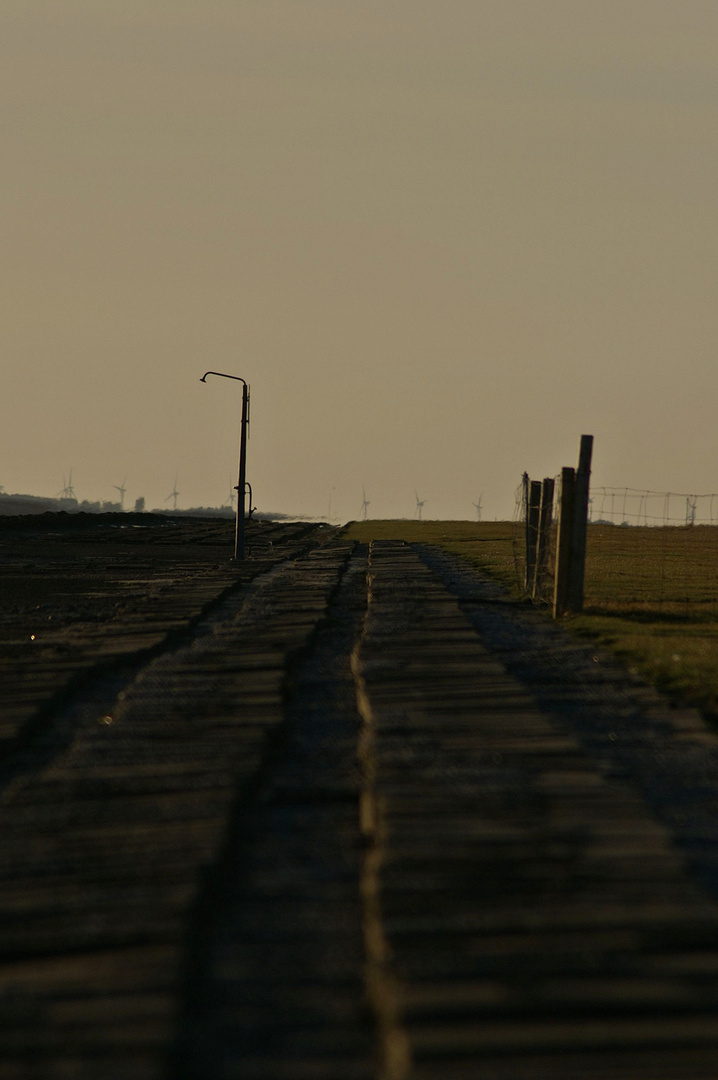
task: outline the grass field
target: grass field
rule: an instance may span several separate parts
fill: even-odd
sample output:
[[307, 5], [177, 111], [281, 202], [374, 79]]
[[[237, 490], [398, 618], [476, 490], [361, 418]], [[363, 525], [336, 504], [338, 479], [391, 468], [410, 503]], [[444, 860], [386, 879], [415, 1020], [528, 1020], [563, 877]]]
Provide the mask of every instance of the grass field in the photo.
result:
[[[588, 531], [584, 614], [564, 619], [566, 627], [610, 649], [625, 664], [677, 700], [698, 706], [718, 720], [718, 528], [709, 526], [652, 528], [591, 525]], [[358, 539], [402, 539], [408, 542], [432, 543], [461, 556], [506, 585], [517, 597], [521, 595], [523, 564], [523, 526], [512, 522], [366, 521], [349, 525], [349, 536]]]

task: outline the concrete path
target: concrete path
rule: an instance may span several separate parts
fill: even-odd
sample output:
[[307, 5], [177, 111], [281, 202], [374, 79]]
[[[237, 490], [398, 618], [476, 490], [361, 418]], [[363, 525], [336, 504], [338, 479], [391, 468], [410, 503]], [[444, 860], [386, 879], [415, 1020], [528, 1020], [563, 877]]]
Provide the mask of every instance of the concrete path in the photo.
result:
[[61, 675], [41, 665], [44, 696], [28, 705], [28, 664], [6, 664], [10, 717], [0, 799], [0, 1078], [324, 1080], [713, 1080], [718, 1074], [718, 754], [714, 738], [694, 713], [677, 712], [612, 665], [511, 604], [461, 564], [393, 542], [353, 545], [331, 530], [261, 540], [240, 573], [196, 562], [166, 608], [137, 593], [156, 638], [137, 644], [138, 616], [127, 648], [108, 665], [103, 642], [124, 637], [120, 614], [103, 622], [97, 651], [67, 647]]
[[668, 829], [650, 810], [636, 783], [613, 774], [604, 758], [590, 753], [566, 723], [538, 708], [535, 700], [481, 644], [464, 612], [413, 552], [401, 545], [373, 545], [369, 605], [357, 662], [365, 737], [367, 821], [372, 832], [373, 997], [380, 1024], [384, 1077], [446, 1080], [475, 1078], [706, 1077], [718, 1075], [718, 907], [689, 875]]

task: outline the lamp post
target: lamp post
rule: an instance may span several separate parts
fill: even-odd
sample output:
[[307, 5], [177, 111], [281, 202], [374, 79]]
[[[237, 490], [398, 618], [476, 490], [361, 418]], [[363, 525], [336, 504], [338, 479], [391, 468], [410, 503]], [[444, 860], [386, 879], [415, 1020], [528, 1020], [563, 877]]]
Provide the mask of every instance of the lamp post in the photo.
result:
[[208, 371], [201, 377], [200, 381], [205, 382], [208, 375], [214, 375], [239, 381], [243, 384], [239, 452], [239, 470], [237, 490], [237, 500], [234, 557], [235, 561], [242, 560], [244, 556], [244, 537], [246, 486], [246, 448], [249, 419], [249, 388], [247, 383], [243, 378], [214, 371]]

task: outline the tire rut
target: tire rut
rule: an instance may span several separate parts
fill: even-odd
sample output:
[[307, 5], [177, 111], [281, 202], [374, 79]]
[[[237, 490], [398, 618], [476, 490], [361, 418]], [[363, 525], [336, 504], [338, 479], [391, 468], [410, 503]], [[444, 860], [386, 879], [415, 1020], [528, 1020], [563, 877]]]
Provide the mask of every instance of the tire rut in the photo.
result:
[[250, 798], [237, 803], [223, 853], [196, 908], [178, 1043], [170, 1075], [177, 1080], [242, 1076], [244, 1080], [330, 1080], [369, 1080], [373, 1075], [373, 1027], [365, 1008], [361, 897], [362, 847], [358, 808], [362, 779], [357, 760], [358, 717], [350, 656], [360, 629], [366, 601], [366, 551], [362, 548], [347, 553], [343, 573], [309, 649], [291, 665], [285, 685], [285, 723], [270, 760]]

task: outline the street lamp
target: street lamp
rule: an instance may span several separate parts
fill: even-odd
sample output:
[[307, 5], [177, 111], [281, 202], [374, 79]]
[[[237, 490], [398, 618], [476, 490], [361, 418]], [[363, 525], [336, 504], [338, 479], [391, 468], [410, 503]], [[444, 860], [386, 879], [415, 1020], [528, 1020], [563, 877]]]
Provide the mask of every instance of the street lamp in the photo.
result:
[[205, 382], [208, 375], [214, 375], [239, 381], [243, 384], [239, 452], [239, 472], [237, 489], [237, 500], [234, 555], [235, 561], [242, 560], [244, 556], [244, 537], [246, 486], [246, 448], [249, 419], [249, 387], [245, 380], [235, 376], [213, 371], [208, 371], [201, 377], [200, 381]]

